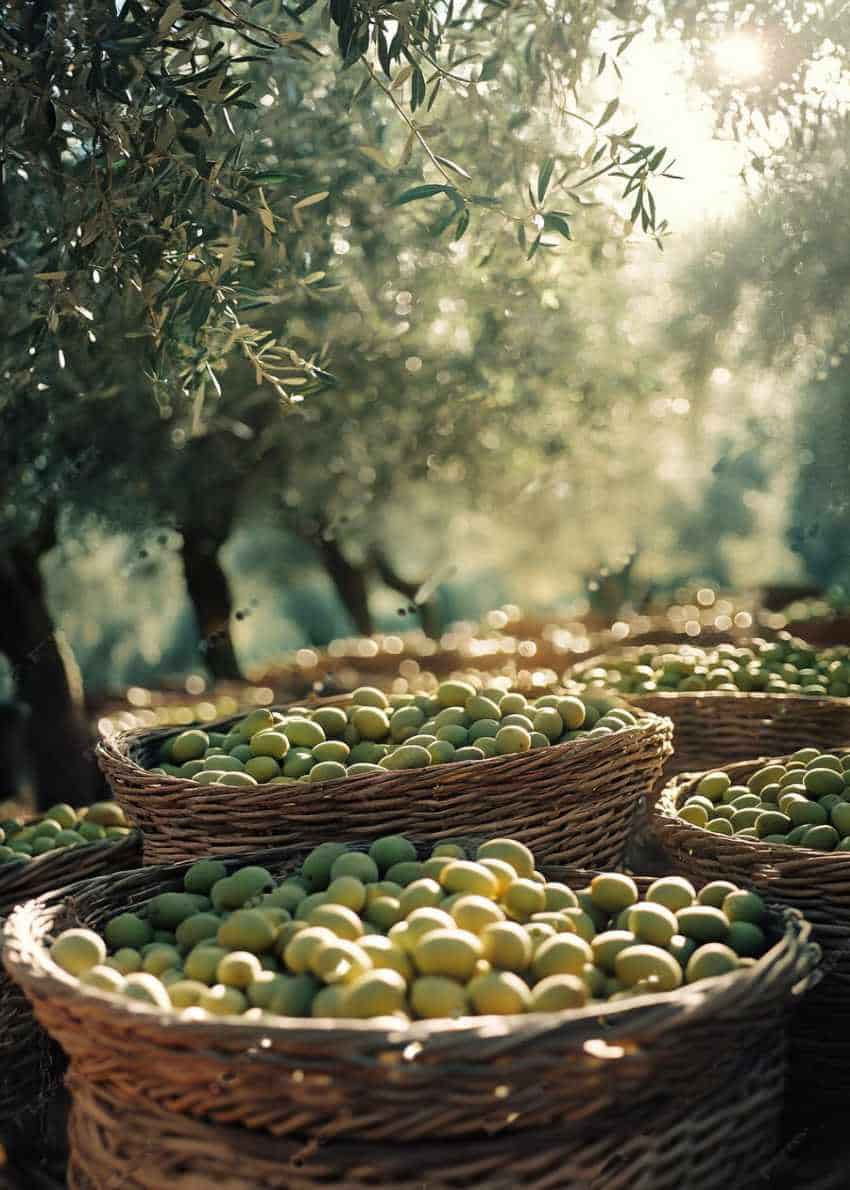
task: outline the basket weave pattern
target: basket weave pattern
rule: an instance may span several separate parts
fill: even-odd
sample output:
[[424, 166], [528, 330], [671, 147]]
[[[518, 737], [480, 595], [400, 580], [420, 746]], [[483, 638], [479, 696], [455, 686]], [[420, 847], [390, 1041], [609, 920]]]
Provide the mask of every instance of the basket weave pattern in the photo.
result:
[[[0, 967], [0, 1127], [26, 1112], [37, 1110], [51, 1091], [61, 1080], [64, 1059], [60, 1049], [39, 1026], [23, 992]], [[6, 913], [16, 905], [80, 879], [135, 867], [140, 859], [140, 837], [136, 833], [117, 843], [94, 843], [84, 847], [62, 849], [35, 859], [24, 865], [16, 865], [0, 875], [0, 914]]]
[[[687, 866], [687, 874], [702, 882], [721, 878], [763, 888], [774, 902], [800, 909], [813, 926], [821, 944], [826, 943], [845, 926], [850, 936], [850, 854], [842, 852], [825, 852], [733, 835], [718, 834], [692, 825], [680, 818], [676, 810], [695, 789], [704, 774], [690, 772], [674, 778], [661, 793], [653, 820], [653, 830], [679, 869]], [[722, 767], [735, 784], [744, 784], [753, 773], [774, 759], [761, 758]], [[781, 756], [775, 762], [782, 763], [791, 757]]]
[[777, 1146], [777, 1110], [783, 1091], [785, 1064], [781, 1045], [772, 1045], [729, 1085], [700, 1095], [698, 1104], [658, 1104], [650, 1116], [644, 1103], [631, 1115], [604, 1113], [581, 1124], [581, 1131], [571, 1135], [564, 1127], [483, 1139], [376, 1144], [341, 1141], [322, 1145], [286, 1138], [272, 1138], [163, 1111], [144, 1110], [118, 1103], [86, 1083], [72, 1078], [70, 1190], [99, 1190], [114, 1185], [126, 1190], [158, 1190], [161, 1185], [225, 1186], [227, 1190], [316, 1190], [357, 1190], [360, 1186], [400, 1190], [437, 1190], [474, 1187], [478, 1190], [590, 1190], [683, 1190], [748, 1190], [758, 1184]]
[[[43, 944], [50, 934], [73, 923], [99, 927], [114, 914], [180, 885], [186, 864], [171, 868], [145, 869], [109, 881], [96, 880], [77, 887], [66, 900], [45, 898], [18, 909], [7, 924], [4, 962], [31, 999], [40, 1021], [69, 1053], [73, 1087], [82, 1089], [73, 1132], [77, 1152], [107, 1144], [84, 1139], [122, 1115], [152, 1119], [163, 1113], [176, 1116], [169, 1143], [195, 1151], [191, 1120], [251, 1130], [237, 1147], [247, 1154], [263, 1135], [333, 1152], [341, 1144], [378, 1142], [375, 1148], [465, 1141], [461, 1146], [555, 1129], [575, 1160], [598, 1141], [601, 1153], [613, 1155], [624, 1133], [616, 1121], [636, 1110], [642, 1116], [634, 1135], [653, 1132], [654, 1115], [670, 1102], [677, 1104], [677, 1119], [700, 1112], [704, 1096], [717, 1112], [717, 1094], [726, 1095], [767, 1054], [771, 1070], [784, 1067], [784, 1014], [794, 994], [802, 989], [816, 960], [807, 924], [791, 910], [773, 916], [778, 942], [755, 967], [704, 985], [687, 986], [676, 992], [564, 1013], [391, 1025], [378, 1021], [283, 1020], [273, 1027], [236, 1021], [190, 1021], [79, 986], [51, 961]], [[747, 1110], [771, 1138], [781, 1103], [781, 1077], [769, 1082], [770, 1092], [747, 1100]], [[305, 852], [294, 849], [251, 856], [278, 876], [290, 870]], [[592, 873], [550, 868], [549, 876], [582, 887]], [[532, 1163], [541, 1159], [532, 1142], [519, 1144]], [[137, 1142], [113, 1137], [112, 1148]]]
[[0, 865], [0, 918], [16, 906], [46, 893], [91, 877], [129, 869], [137, 866], [141, 856], [141, 838], [137, 831], [120, 841], [112, 842], [95, 842], [82, 846], [61, 848], [32, 859], [24, 865]]
[[[672, 726], [666, 720], [643, 714], [638, 725], [605, 738], [581, 739], [520, 754], [418, 769], [356, 776], [328, 782], [248, 787], [207, 786], [146, 771], [167, 731], [126, 733], [98, 744], [97, 758], [114, 794], [131, 820], [143, 830], [145, 863], [164, 863], [213, 854], [238, 854], [262, 848], [316, 843], [342, 838], [371, 838], [388, 833], [407, 833], [426, 840], [473, 834], [508, 835], [527, 843], [541, 862], [606, 867], [620, 863], [639, 797], [656, 784], [671, 749]], [[226, 729], [235, 718], [210, 726]], [[342, 706], [346, 700], [327, 700]]]
[[735, 762], [788, 753], [805, 746], [830, 748], [850, 743], [850, 700], [755, 692], [699, 691], [695, 692], [664, 692], [625, 696], [627, 703], [656, 715], [668, 716], [674, 723], [674, 752], [665, 765], [665, 776], [700, 771]]
[[[818, 1090], [850, 1092], [850, 853], [824, 852], [715, 833], [695, 827], [678, 817], [676, 809], [695, 788], [702, 774], [690, 773], [675, 778], [662, 793], [652, 819], [653, 832], [677, 871], [701, 883], [715, 879], [727, 879], [757, 890], [773, 902], [801, 910], [812, 927], [813, 935], [823, 950], [822, 979], [806, 999], [795, 1021], [793, 1040], [800, 1067]], [[735, 784], [745, 783], [751, 774], [768, 761], [764, 759], [724, 767]]]

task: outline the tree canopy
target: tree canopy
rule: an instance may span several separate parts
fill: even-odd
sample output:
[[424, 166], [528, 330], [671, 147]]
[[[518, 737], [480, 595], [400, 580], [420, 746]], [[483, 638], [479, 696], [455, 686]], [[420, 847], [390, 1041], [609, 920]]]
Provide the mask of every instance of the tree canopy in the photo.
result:
[[[221, 0], [32, 2], [3, 4], [0, 57], [3, 196], [0, 206], [0, 306], [8, 332], [0, 349], [0, 550], [6, 575], [36, 575], [43, 554], [83, 526], [114, 533], [166, 533], [179, 547], [203, 646], [221, 645], [220, 674], [237, 671], [228, 629], [232, 606], [218, 553], [241, 523], [305, 544], [323, 564], [359, 628], [369, 627], [368, 584], [387, 583], [408, 601], [426, 577], [462, 567], [471, 542], [481, 558], [514, 559], [543, 590], [542, 536], [576, 574], [614, 572], [667, 543], [693, 544], [701, 490], [688, 490], [687, 462], [710, 448], [688, 440], [687, 401], [676, 393], [671, 342], [694, 378], [717, 350], [711, 334], [734, 320], [744, 285], [784, 294], [803, 324], [830, 292], [811, 270], [802, 286], [786, 227], [805, 225], [807, 197], [837, 165], [820, 149], [841, 125], [841, 111], [816, 86], [825, 69], [846, 71], [839, 5], [777, 0], [704, 6], [515, 1], [381, 4]], [[663, 144], [649, 143], [620, 88], [638, 37], [673, 42], [714, 106], [720, 134], [746, 138], [764, 226], [729, 242], [727, 283], [719, 247], [708, 254], [678, 326], [652, 340], [639, 326], [655, 280], [647, 259], [668, 241], [663, 186], [676, 185], [677, 165]], [[728, 451], [730, 467], [713, 479], [706, 506], [728, 511], [742, 485], [761, 491], [762, 475], [745, 445]], [[729, 81], [718, 68], [717, 45], [744, 46], [756, 33], [770, 49], [768, 68], [752, 79]], [[673, 490], [685, 495], [650, 543], [642, 526]], [[821, 247], [839, 261], [841, 228], [835, 219]], [[741, 510], [728, 534], [749, 533], [756, 520]], [[768, 269], [762, 256], [769, 228], [777, 243]], [[832, 211], [841, 181], [822, 200]]]

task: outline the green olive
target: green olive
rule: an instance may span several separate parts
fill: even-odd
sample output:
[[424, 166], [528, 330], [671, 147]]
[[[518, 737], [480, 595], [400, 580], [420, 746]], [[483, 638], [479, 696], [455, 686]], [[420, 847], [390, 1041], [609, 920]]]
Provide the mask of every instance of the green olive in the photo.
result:
[[[783, 835], [792, 829], [792, 820], [788, 816], [777, 811], [764, 811], [759, 814], [755, 824], [756, 832], [761, 839], [769, 835]], [[846, 807], [850, 812], [850, 804]]]
[[844, 780], [842, 774], [831, 768], [812, 768], [807, 771], [804, 778], [804, 783], [807, 790], [811, 795], [818, 797], [830, 794], [841, 794], [844, 789]]
[[394, 749], [385, 756], [379, 763], [381, 768], [392, 770], [410, 769], [428, 767], [431, 763], [431, 756], [429, 751], [424, 747], [417, 745], [409, 745], [405, 744]]
[[735, 951], [728, 946], [718, 943], [709, 943], [700, 947], [693, 953], [688, 961], [686, 969], [686, 980], [689, 984], [703, 979], [724, 975], [736, 970], [738, 966], [738, 957]]
[[650, 981], [661, 991], [671, 991], [680, 986], [682, 982], [682, 970], [678, 963], [667, 951], [652, 945], [639, 944], [621, 950], [615, 957], [615, 975], [628, 988], [644, 981]]
[[501, 727], [495, 739], [497, 751], [500, 755], [505, 755], [526, 752], [531, 748], [531, 737], [530, 732], [519, 726], [510, 725]]
[[677, 919], [674, 913], [663, 905], [645, 902], [635, 905], [630, 911], [628, 917], [628, 927], [638, 941], [662, 947], [666, 947], [670, 940], [677, 932]]
[[806, 832], [801, 841], [804, 847], [817, 850], [831, 851], [836, 849], [840, 841], [838, 833], [831, 825], [811, 826]]
[[716, 771], [707, 774], [701, 779], [697, 787], [697, 793], [713, 802], [718, 802], [732, 783], [726, 772]]
[[[714, 942], [725, 941], [728, 932], [729, 922], [724, 911], [706, 904], [683, 908], [676, 914], [677, 924], [677, 932], [698, 942]], [[734, 896], [738, 894], [737, 890], [728, 896]]]

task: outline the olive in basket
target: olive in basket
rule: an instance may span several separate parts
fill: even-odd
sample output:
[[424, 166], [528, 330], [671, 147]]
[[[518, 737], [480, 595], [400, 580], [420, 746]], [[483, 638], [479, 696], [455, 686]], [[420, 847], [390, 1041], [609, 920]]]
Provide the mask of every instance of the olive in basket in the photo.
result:
[[642, 694], [660, 691], [694, 692], [707, 690], [780, 693], [817, 696], [850, 697], [850, 650], [844, 646], [821, 650], [781, 632], [773, 642], [757, 638], [744, 645], [723, 643], [709, 649], [693, 645], [636, 647], [600, 660], [599, 664], [578, 674], [578, 688], [607, 688], [630, 694]]
[[122, 809], [116, 802], [108, 801], [76, 809], [64, 803], [53, 806], [41, 817], [26, 824], [18, 819], [8, 819], [0, 822], [0, 866], [28, 863], [32, 858], [69, 847], [81, 846], [92, 842], [119, 842], [131, 832]]
[[630, 710], [616, 706], [614, 699], [545, 695], [536, 699], [496, 686], [480, 688], [468, 681], [456, 680], [442, 682], [433, 694], [386, 694], [372, 686], [355, 689], [348, 707], [295, 707], [284, 713], [263, 709], [253, 710], [224, 733], [193, 728], [164, 740], [154, 772], [193, 780], [198, 783], [249, 787], [257, 784], [326, 781], [355, 775], [416, 768], [516, 754], [585, 736], [596, 738], [634, 725], [636, 721]]
[[765, 906], [758, 896], [717, 881], [697, 894], [688, 880], [673, 876], [657, 879], [641, 898], [635, 881], [622, 873], [599, 874], [578, 891], [539, 873], [529, 847], [513, 839], [492, 839], [472, 849], [455, 842], [438, 843], [424, 860], [406, 837], [388, 835], [361, 852], [333, 842], [319, 845], [291, 872], [278, 880], [264, 867], [249, 864], [231, 873], [217, 860], [201, 860], [186, 871], [183, 891], [165, 892], [107, 921], [102, 935], [87, 929], [69, 929], [52, 942], [51, 958], [83, 985], [199, 1019], [222, 1016], [261, 1021], [273, 1016], [411, 1020], [558, 1011], [672, 991], [684, 984], [731, 974], [751, 964], [768, 949]]
[[823, 851], [850, 851], [850, 754], [839, 756], [810, 747], [800, 749], [785, 761], [772, 762], [753, 773], [745, 785], [734, 784], [727, 772], [719, 771], [706, 774], [678, 809], [679, 817], [694, 826], [720, 834]]

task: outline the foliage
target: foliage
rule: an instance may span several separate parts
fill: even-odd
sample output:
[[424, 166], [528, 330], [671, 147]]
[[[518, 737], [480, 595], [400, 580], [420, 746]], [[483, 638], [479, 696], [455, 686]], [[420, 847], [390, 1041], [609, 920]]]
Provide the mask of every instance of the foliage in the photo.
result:
[[[634, 118], [618, 106], [618, 75], [634, 36], [674, 30], [706, 71], [718, 33], [744, 24], [747, 10], [672, 6], [661, 15], [640, 4], [496, 4], [322, 5], [283, 8], [278, 3], [105, 4], [10, 6], [0, 37], [7, 205], [0, 213], [0, 305], [7, 325], [0, 406], [6, 536], [29, 531], [45, 511], [73, 505], [72, 525], [93, 512], [116, 530], [178, 525], [192, 512], [226, 524], [271, 511], [274, 528], [301, 535], [330, 534], [355, 558], [366, 558], [376, 542], [391, 539], [412, 572], [462, 563], [465, 541], [511, 548], [518, 563], [545, 569], [530, 522], [581, 570], [618, 566], [665, 491], [646, 441], [665, 454], [678, 429], [653, 406], [671, 380], [664, 360], [626, 334], [613, 353], [609, 341], [625, 323], [628, 293], [616, 270], [633, 244], [663, 242], [668, 230], [655, 208], [653, 178], [676, 171], [662, 146], [643, 144]], [[832, 13], [764, 0], [758, 21], [788, 28], [781, 82], [717, 95], [720, 112], [738, 127], [756, 111], [794, 118], [789, 89], [822, 43]], [[637, 484], [645, 495], [640, 515], [628, 498]]]
[[[5, 296], [15, 308], [14, 342], [45, 352], [66, 351], [69, 336], [98, 333], [105, 316], [121, 315], [125, 338], [139, 339], [143, 363], [162, 405], [177, 406], [183, 393], [200, 402], [229, 352], [237, 351], [250, 363], [258, 380], [285, 401], [327, 379], [314, 356], [303, 356], [280, 338], [251, 324], [251, 275], [258, 246], [265, 249], [265, 290], [284, 302], [306, 285], [321, 288], [300, 241], [324, 215], [333, 175], [316, 178], [279, 143], [271, 161], [263, 148], [278, 116], [273, 98], [286, 93], [320, 124], [328, 111], [344, 123], [328, 72], [326, 41], [331, 40], [344, 68], [351, 68], [358, 99], [375, 90], [405, 127], [402, 165], [415, 154], [441, 181], [396, 190], [397, 204], [441, 195], [449, 207], [443, 221], [461, 235], [475, 211], [506, 207], [501, 195], [479, 192], [467, 169], [432, 147], [432, 109], [448, 111], [462, 99], [468, 113], [521, 126], [535, 100], [560, 108], [584, 75], [603, 10], [595, 5], [540, 8], [527, 0], [510, 6], [444, 5], [422, 0], [403, 8], [336, 0], [328, 6], [230, 3], [220, 0], [150, 4], [129, 0], [117, 10], [102, 1], [84, 8], [68, 0], [57, 6], [38, 1], [13, 13], [3, 26], [0, 62], [5, 93], [0, 115], [5, 145], [6, 204], [1, 214]], [[629, 156], [639, 198], [650, 205], [647, 183], [664, 159], [633, 140], [631, 133], [601, 137], [590, 153], [599, 172], [611, 171]], [[544, 245], [542, 230], [568, 236], [566, 217], [543, 206], [556, 158], [541, 158], [535, 189], [502, 216], [530, 229], [531, 247]], [[360, 157], [386, 169], [383, 148], [364, 143]], [[311, 91], [298, 67], [314, 68], [319, 83]], [[615, 114], [613, 101], [603, 113], [600, 128]], [[254, 105], [260, 91], [270, 107]]]
[[[848, 68], [848, 33], [850, 29], [846, 7], [840, 0], [758, 0], [711, 0], [701, 5], [676, 5], [666, 11], [666, 21], [681, 37], [694, 56], [696, 80], [715, 105], [723, 129], [742, 141], [750, 137], [762, 143], [761, 151], [753, 152], [752, 169], [756, 174], [768, 169], [775, 154], [777, 131], [787, 135], [793, 154], [808, 153], [824, 132], [830, 131], [841, 111], [840, 84], [831, 88], [825, 83], [846, 84]], [[744, 65], [753, 45], [757, 46], [760, 68], [747, 78], [747, 71], [724, 73], [718, 50], [725, 48], [745, 54]]]
[[763, 367], [801, 365], [803, 372], [823, 369], [836, 351], [843, 355], [849, 346], [835, 339], [834, 328], [847, 323], [850, 270], [850, 215], [845, 199], [850, 173], [850, 165], [844, 147], [850, 125], [850, 114], [841, 118], [811, 153], [799, 154], [790, 146], [777, 156], [748, 208], [736, 222], [715, 235], [708, 250], [689, 261], [679, 280], [681, 314], [670, 330], [678, 344], [686, 350], [689, 377], [702, 382], [718, 362], [718, 344], [726, 360]]
[[719, 373], [738, 390], [761, 377], [762, 398], [758, 402], [763, 452], [776, 454], [776, 444], [786, 433], [794, 444], [782, 464], [789, 483], [788, 542], [815, 581], [826, 585], [847, 580], [846, 551], [848, 470], [847, 451], [848, 298], [850, 274], [850, 225], [846, 197], [850, 166], [844, 149], [849, 117], [843, 116], [802, 154], [798, 146], [787, 145], [765, 172], [758, 197], [733, 225], [715, 238], [710, 251], [690, 263], [679, 279], [680, 313], [670, 328], [671, 339], [681, 351], [686, 376], [705, 392]]
[[850, 530], [850, 449], [850, 367], [845, 356], [837, 366], [813, 378], [800, 394], [796, 430], [798, 465], [789, 534], [790, 547], [800, 555], [813, 579], [824, 587], [840, 584], [846, 589], [850, 580], [850, 558], [846, 549]]

